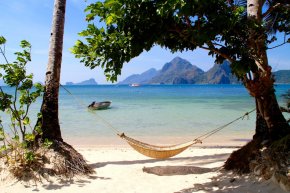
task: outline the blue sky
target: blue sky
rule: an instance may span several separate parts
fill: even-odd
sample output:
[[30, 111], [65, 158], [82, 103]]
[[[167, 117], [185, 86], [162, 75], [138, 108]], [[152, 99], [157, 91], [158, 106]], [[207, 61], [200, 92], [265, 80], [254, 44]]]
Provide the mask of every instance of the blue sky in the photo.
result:
[[[29, 41], [32, 45], [32, 62], [28, 64], [27, 71], [34, 73], [34, 80], [44, 82], [44, 77], [48, 59], [48, 52], [50, 31], [52, 20], [53, 4], [54, 0], [0, 0], [0, 35], [4, 36], [7, 40], [6, 49], [6, 53], [10, 62], [14, 60], [13, 53], [19, 50], [19, 42], [24, 39]], [[78, 82], [91, 78], [95, 78], [98, 83], [103, 84], [107, 83], [101, 68], [92, 70], [86, 67], [82, 64], [71, 54], [69, 50], [74, 44], [78, 37], [77, 33], [83, 30], [86, 26], [84, 9], [88, 3], [83, 0], [67, 0], [66, 19], [65, 28], [64, 43], [63, 58], [61, 74], [61, 82], [64, 83], [69, 81]], [[208, 56], [206, 51], [199, 49], [193, 52], [172, 53], [155, 45], [149, 52], [143, 52], [140, 56], [135, 58], [123, 67], [122, 74], [117, 80], [122, 80], [132, 74], [139, 74], [150, 68], [154, 68], [159, 69], [167, 62], [178, 56], [188, 60], [188, 61], [206, 71], [213, 66], [214, 60], [212, 57]], [[274, 71], [282, 69], [290, 69], [290, 45], [288, 45], [275, 49], [269, 51], [269, 61]], [[4, 63], [1, 56], [0, 63]]]

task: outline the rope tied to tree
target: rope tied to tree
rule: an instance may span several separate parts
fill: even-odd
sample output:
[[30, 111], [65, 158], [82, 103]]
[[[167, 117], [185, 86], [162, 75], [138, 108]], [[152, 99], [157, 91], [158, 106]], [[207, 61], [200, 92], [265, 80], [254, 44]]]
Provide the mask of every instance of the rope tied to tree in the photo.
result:
[[246, 116], [248, 120], [249, 118], [249, 114], [255, 111], [256, 110], [255, 108], [251, 110], [252, 111], [247, 112], [243, 115], [226, 124], [219, 127], [202, 135], [196, 138], [195, 140], [199, 140], [202, 141], [207, 138], [218, 132], [228, 126], [237, 121], [241, 119], [242, 119], [243, 121]]

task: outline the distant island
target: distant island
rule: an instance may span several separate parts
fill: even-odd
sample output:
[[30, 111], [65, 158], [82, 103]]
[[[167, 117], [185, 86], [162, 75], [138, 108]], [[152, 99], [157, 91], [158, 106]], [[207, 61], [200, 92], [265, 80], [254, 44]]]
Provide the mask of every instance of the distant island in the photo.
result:
[[66, 82], [66, 85], [95, 85], [99, 84], [95, 81], [96, 80], [92, 78], [78, 83], [68, 82]]
[[[231, 73], [230, 64], [227, 60], [221, 64], [216, 64], [210, 69], [206, 72], [194, 65], [193, 65], [188, 61], [179, 57], [176, 57], [171, 61], [165, 64], [160, 71], [152, 68], [140, 74], [135, 74], [128, 77], [124, 80], [119, 82], [118, 84], [131, 84], [135, 83], [142, 84], [238, 84], [240, 83], [235, 76]], [[290, 84], [290, 70], [278, 70], [280, 71], [273, 72], [277, 84]]]

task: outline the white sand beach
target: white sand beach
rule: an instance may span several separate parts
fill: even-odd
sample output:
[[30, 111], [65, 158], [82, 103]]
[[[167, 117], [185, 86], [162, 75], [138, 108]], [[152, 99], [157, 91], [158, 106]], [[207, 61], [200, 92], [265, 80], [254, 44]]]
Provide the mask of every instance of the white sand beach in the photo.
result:
[[[1, 184], [0, 188], [2, 193], [18, 193], [39, 192], [44, 193], [48, 192], [71, 193], [78, 193], [82, 192], [87, 193], [187, 193], [196, 192], [200, 193], [221, 192], [252, 193], [280, 193], [284, 192], [279, 186], [270, 180], [266, 181], [260, 180], [252, 176], [241, 176], [222, 170], [221, 167], [227, 158], [236, 148], [230, 147], [193, 147], [172, 158], [163, 160], [153, 159], [148, 158], [136, 152], [126, 145], [120, 145], [116, 146], [95, 146], [91, 147], [87, 146], [82, 146], [76, 147], [94, 169], [96, 173], [88, 177], [79, 177], [72, 180], [55, 181], [52, 179], [36, 186], [32, 183], [29, 185], [13, 181], [11, 178], [8, 183], [3, 181], [3, 175], [1, 175]], [[152, 169], [154, 166], [158, 171], [160, 175], [151, 174], [143, 171]]]

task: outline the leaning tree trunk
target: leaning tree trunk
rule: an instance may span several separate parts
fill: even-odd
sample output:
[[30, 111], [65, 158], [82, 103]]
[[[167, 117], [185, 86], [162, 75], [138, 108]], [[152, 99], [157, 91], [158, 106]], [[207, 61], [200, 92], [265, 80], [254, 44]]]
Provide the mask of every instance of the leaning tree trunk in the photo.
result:
[[289, 125], [288, 124], [281, 111], [274, 92], [273, 85], [269, 85], [269, 89], [273, 90], [260, 96], [256, 96], [256, 97], [258, 108], [261, 113], [261, 115], [264, 119], [266, 123], [268, 128], [269, 138], [270, 142], [281, 139], [285, 136], [290, 133]]
[[[266, 35], [254, 29], [250, 29], [249, 32], [248, 44], [251, 55], [256, 64], [257, 68], [252, 71], [252, 79], [245, 79], [244, 83], [246, 88], [253, 97], [255, 97], [256, 103], [256, 132], [252, 141], [237, 151], [233, 152], [224, 165], [225, 169], [236, 170], [240, 172], [249, 172], [250, 170], [249, 165], [251, 160], [253, 160], [259, 153], [260, 148], [265, 145], [269, 146], [273, 141], [278, 140], [290, 133], [290, 128], [279, 107], [275, 93], [274, 84], [274, 79], [271, 70], [271, 68], [268, 64], [268, 60], [266, 50]], [[261, 26], [262, 18], [262, 11], [263, 1], [259, 0], [247, 0], [247, 7], [248, 19], [252, 26]]]
[[[281, 111], [279, 106], [275, 95], [274, 84], [274, 79], [271, 70], [271, 68], [268, 63], [268, 59], [266, 49], [266, 43], [267, 37], [264, 32], [260, 33], [263, 30], [253, 27], [249, 29], [248, 47], [251, 53], [252, 59], [254, 60], [258, 70], [253, 71], [253, 80], [249, 80], [245, 81], [245, 85], [248, 90], [253, 97], [255, 97], [259, 113], [265, 121], [269, 130], [269, 140], [273, 141], [279, 139], [284, 136], [290, 131], [289, 126], [286, 121]], [[262, 26], [262, 13], [263, 1], [259, 0], [247, 0], [247, 8], [248, 20], [251, 26]]]
[[61, 131], [60, 128], [58, 116], [58, 99], [59, 95], [60, 75], [62, 58], [63, 42], [64, 30], [65, 16], [66, 0], [55, 0], [54, 7], [52, 27], [50, 41], [49, 56], [45, 84], [45, 90], [41, 109], [42, 117], [42, 131], [43, 133], [42, 138], [45, 139], [45, 138], [55, 140], [62, 141]]
[[[62, 138], [61, 133], [58, 116], [58, 101], [59, 93], [60, 77], [62, 57], [63, 42], [64, 30], [65, 16], [66, 0], [55, 0], [54, 7], [52, 28], [50, 40], [49, 56], [45, 84], [45, 88], [42, 106], [41, 107], [42, 118], [38, 119], [37, 126], [41, 121], [42, 135], [42, 139], [50, 139], [53, 143], [51, 147], [63, 157], [64, 162], [61, 162], [57, 169], [57, 174], [61, 175], [65, 175], [67, 177], [72, 177], [76, 174], [83, 174], [87, 175], [93, 172], [92, 168], [87, 164], [82, 155], [77, 152], [72, 146], [64, 142]], [[38, 134], [37, 139], [40, 137]]]

